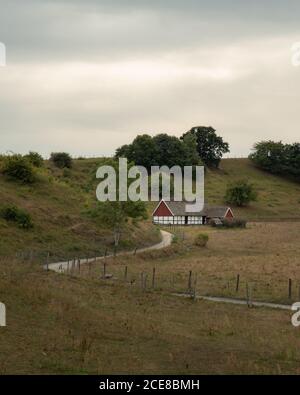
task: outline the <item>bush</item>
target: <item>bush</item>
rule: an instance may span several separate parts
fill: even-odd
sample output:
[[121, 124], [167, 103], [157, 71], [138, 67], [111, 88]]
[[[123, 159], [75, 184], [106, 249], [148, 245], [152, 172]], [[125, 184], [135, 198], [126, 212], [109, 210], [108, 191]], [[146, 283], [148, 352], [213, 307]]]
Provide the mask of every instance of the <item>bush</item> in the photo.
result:
[[240, 180], [227, 186], [227, 189], [225, 197], [226, 202], [240, 207], [243, 206], [247, 206], [251, 201], [255, 201], [257, 198], [257, 194], [252, 184], [251, 184], [246, 180]]
[[222, 222], [223, 226], [227, 228], [246, 228], [247, 221], [243, 219], [233, 219], [229, 220], [226, 219], [222, 220]]
[[21, 181], [28, 184], [32, 183], [36, 181], [36, 175], [32, 163], [26, 158], [18, 154], [13, 155], [5, 157], [2, 169], [2, 173], [8, 176], [13, 179]]
[[32, 165], [38, 168], [43, 167], [44, 163], [44, 159], [43, 158], [40, 154], [36, 152], [31, 151], [26, 155], [23, 157], [27, 158]]
[[200, 233], [195, 237], [194, 244], [199, 247], [204, 247], [206, 246], [209, 239], [209, 236], [206, 234]]
[[63, 152], [58, 152], [60, 153], [52, 153], [50, 159], [55, 165], [56, 167], [61, 168], [70, 168], [72, 167], [72, 163], [73, 161], [71, 156], [67, 153]]
[[179, 242], [179, 238], [177, 234], [173, 234], [172, 239], [172, 243], [174, 243], [175, 244]]
[[9, 221], [17, 223], [19, 227], [25, 229], [29, 229], [33, 227], [33, 223], [30, 214], [23, 210], [13, 205], [8, 206], [4, 207], [0, 210], [0, 213], [1, 217], [7, 221]]

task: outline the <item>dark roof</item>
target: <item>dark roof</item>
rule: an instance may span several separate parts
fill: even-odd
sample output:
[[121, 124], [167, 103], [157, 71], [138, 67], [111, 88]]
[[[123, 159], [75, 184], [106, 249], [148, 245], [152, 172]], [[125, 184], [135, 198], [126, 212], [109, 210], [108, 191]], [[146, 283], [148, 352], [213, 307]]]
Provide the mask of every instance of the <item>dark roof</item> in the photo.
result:
[[169, 208], [175, 217], [176, 216], [182, 216], [186, 215], [197, 216], [204, 216], [212, 218], [216, 217], [218, 218], [224, 218], [227, 212], [230, 207], [226, 206], [210, 206], [205, 204], [203, 210], [199, 212], [186, 212], [185, 210], [186, 204], [191, 204], [191, 203], [184, 201], [165, 201], [166, 204]]

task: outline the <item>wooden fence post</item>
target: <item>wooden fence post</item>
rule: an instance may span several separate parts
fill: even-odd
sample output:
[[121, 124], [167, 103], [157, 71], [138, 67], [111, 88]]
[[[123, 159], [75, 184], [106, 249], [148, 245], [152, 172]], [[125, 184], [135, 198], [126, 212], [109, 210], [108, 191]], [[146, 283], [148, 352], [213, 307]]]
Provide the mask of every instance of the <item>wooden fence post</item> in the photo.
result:
[[80, 275], [81, 267], [81, 262], [79, 257], [78, 260], [78, 271]]
[[49, 271], [49, 252], [47, 252], [46, 265], [46, 270]]
[[156, 270], [154, 266], [152, 274], [152, 287], [154, 290], [155, 286], [155, 278]]
[[104, 262], [103, 265], [103, 279], [107, 278], [106, 277], [106, 262]]
[[291, 299], [292, 297], [292, 279], [289, 279], [288, 288], [288, 298]]
[[247, 301], [247, 305], [249, 308], [252, 307], [252, 288], [251, 283], [250, 285], [247, 281], [246, 285], [246, 289]]
[[237, 274], [236, 283], [236, 294], [239, 290], [240, 276], [240, 274]]
[[135, 247], [134, 254], [135, 256], [137, 252], [137, 247]]
[[147, 282], [148, 276], [149, 275], [145, 274], [144, 279], [143, 289], [146, 290], [147, 286]]
[[125, 282], [127, 282], [128, 271], [128, 267], [126, 266], [125, 265], [124, 278]]
[[188, 292], [190, 293], [192, 289], [192, 271], [189, 271], [188, 286]]
[[196, 288], [197, 286], [197, 272], [195, 275], [194, 285], [193, 294], [193, 300], [195, 301], [197, 297], [197, 292]]
[[67, 272], [69, 275], [69, 259], [67, 262]]

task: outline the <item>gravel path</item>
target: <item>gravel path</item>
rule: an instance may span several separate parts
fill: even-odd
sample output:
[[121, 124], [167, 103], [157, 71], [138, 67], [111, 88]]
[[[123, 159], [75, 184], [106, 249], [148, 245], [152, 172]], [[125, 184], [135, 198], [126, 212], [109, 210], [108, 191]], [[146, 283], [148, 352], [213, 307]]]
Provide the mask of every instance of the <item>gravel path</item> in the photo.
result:
[[[163, 230], [161, 230], [162, 241], [154, 245], [136, 250], [136, 253], [140, 253], [152, 250], [155, 250], [162, 249], [171, 245], [172, 241], [172, 234]], [[67, 269], [68, 263], [68, 261], [64, 261], [62, 262], [52, 263], [48, 265], [48, 269], [57, 272], [61, 272]], [[134, 251], [130, 251], [126, 252], [121, 252], [117, 254], [117, 256], [124, 255], [129, 255], [134, 253]], [[85, 264], [88, 262], [87, 259], [81, 259], [81, 264]], [[105, 258], [102, 256], [100, 257], [93, 258], [93, 260], [101, 260]], [[107, 255], [107, 257], [111, 257], [115, 255], [112, 254], [111, 255]]]
[[[238, 299], [222, 297], [204, 296], [198, 295], [197, 294], [196, 299], [201, 299], [216, 302], [228, 303], [238, 305], [248, 305], [247, 301], [242, 299]], [[268, 302], [258, 302], [252, 301], [250, 306], [257, 307], [264, 307], [278, 309], [291, 310], [291, 305], [286, 305]], [[191, 295], [187, 294], [180, 293], [176, 293], [172, 295], [179, 296], [189, 298], [191, 298]]]

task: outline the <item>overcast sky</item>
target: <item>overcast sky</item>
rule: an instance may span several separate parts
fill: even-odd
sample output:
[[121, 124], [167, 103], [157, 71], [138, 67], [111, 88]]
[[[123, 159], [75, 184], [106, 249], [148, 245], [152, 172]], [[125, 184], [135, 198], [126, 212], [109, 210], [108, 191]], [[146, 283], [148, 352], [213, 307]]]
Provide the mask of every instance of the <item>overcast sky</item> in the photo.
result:
[[292, 142], [300, 140], [300, 67], [293, 66], [291, 60], [293, 43], [300, 42], [300, 0], [281, 0], [208, 0], [68, 0], [64, 1], [32, 0], [0, 0], [0, 41], [7, 46], [7, 67], [0, 67], [0, 152], [11, 151], [24, 153], [34, 149], [46, 156], [53, 151], [67, 151], [74, 155], [110, 155], [119, 146], [129, 142], [139, 133], [155, 134], [162, 132], [179, 136], [193, 126], [212, 125], [230, 144], [232, 156], [247, 155], [255, 141], [270, 139]]

